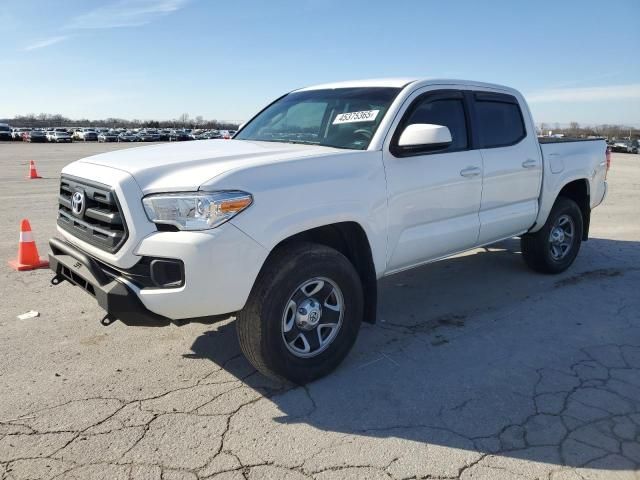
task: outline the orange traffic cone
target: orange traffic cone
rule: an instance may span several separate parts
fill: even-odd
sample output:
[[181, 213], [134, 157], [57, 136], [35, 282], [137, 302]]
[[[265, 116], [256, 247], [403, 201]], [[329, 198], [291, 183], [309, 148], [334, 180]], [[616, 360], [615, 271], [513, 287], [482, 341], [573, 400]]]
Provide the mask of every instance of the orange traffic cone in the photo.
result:
[[30, 162], [29, 175], [26, 179], [38, 179], [42, 178], [42, 177], [38, 175], [36, 168], [35, 163], [32, 159]]
[[49, 264], [48, 260], [39, 257], [36, 245], [32, 235], [31, 227], [28, 220], [24, 219], [21, 222], [19, 245], [18, 252], [18, 259], [8, 261], [10, 267], [18, 271], [30, 270], [47, 267]]

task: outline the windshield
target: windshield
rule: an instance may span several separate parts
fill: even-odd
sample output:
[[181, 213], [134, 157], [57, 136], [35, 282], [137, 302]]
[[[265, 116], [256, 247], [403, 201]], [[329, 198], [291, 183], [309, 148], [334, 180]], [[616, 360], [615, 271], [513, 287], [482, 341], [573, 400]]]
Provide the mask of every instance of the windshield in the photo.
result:
[[400, 88], [347, 88], [293, 92], [276, 101], [255, 117], [234, 137], [234, 139], [309, 144], [350, 149], [363, 150], [367, 148], [377, 128], [393, 100], [399, 92]]

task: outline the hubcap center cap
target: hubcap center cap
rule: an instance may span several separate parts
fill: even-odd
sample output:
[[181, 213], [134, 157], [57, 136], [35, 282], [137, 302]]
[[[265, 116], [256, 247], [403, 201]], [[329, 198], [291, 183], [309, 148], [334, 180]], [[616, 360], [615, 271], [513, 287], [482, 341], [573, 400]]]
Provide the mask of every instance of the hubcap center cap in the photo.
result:
[[303, 330], [310, 330], [316, 327], [320, 320], [322, 313], [321, 304], [314, 298], [308, 298], [301, 302], [296, 312], [295, 321], [298, 327]]
[[558, 227], [557, 227], [555, 228], [554, 228], [551, 235], [551, 239], [552, 243], [558, 245], [563, 243], [565, 239], [565, 234], [563, 229]]

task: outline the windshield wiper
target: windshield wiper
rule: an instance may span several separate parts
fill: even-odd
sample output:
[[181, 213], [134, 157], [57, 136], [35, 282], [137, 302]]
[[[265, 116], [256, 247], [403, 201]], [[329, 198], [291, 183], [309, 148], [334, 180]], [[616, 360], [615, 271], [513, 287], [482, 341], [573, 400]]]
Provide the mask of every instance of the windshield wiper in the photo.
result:
[[336, 145], [328, 144], [324, 144], [317, 142], [307, 141], [301, 140], [279, 139], [258, 139], [246, 138], [241, 140], [266, 142], [275, 143], [301, 144], [308, 145], [313, 145], [326, 147], [339, 149], [354, 150], [364, 150], [360, 148], [353, 148], [345, 146]]
[[297, 144], [317, 145], [322, 145], [318, 142], [316, 142], [301, 140], [286, 140], [286, 143]]
[[319, 146], [339, 149], [356, 150], [360, 150], [362, 149], [349, 148], [351, 147], [337, 145], [327, 144], [323, 144], [319, 142], [304, 141], [298, 140], [290, 140], [292, 141], [287, 141], [287, 143], [295, 144], [299, 144], [314, 145]]

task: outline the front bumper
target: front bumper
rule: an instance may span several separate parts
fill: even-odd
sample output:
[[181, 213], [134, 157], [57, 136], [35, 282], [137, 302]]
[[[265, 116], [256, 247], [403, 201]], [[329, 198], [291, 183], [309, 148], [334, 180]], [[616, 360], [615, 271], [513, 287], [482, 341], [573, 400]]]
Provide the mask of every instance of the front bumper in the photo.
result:
[[112, 316], [131, 324], [137, 317], [143, 323], [148, 320], [158, 320], [158, 316], [167, 320], [190, 319], [232, 313], [243, 309], [256, 277], [268, 253], [264, 248], [229, 222], [214, 229], [198, 232], [155, 232], [142, 239], [133, 252], [136, 257], [162, 258], [180, 260], [184, 266], [184, 280], [181, 286], [173, 288], [155, 288], [144, 286], [122, 273], [124, 269], [84, 253], [86, 249], [78, 245], [78, 240], [61, 231], [67, 242], [55, 239], [51, 240], [50, 268], [60, 277], [82, 288], [97, 299], [98, 304]]
[[51, 284], [57, 285], [65, 281], [81, 288], [94, 297], [101, 308], [107, 312], [105, 319], [117, 318], [128, 324], [140, 323], [145, 324], [167, 324], [170, 320], [154, 313], [145, 308], [135, 293], [124, 284], [106, 273], [96, 261], [68, 243], [54, 238], [49, 241], [52, 252], [49, 256], [50, 269], [56, 272]]

